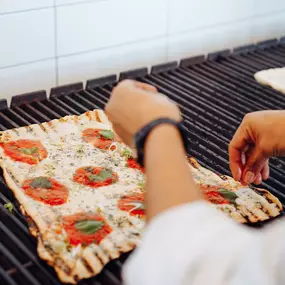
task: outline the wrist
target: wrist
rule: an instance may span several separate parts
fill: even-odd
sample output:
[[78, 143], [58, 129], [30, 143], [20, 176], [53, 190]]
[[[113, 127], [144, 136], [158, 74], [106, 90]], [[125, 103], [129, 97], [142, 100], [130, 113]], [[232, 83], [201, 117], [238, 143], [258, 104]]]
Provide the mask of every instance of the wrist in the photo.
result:
[[135, 138], [134, 137], [137, 150], [138, 161], [141, 166], [144, 166], [144, 157], [145, 151], [147, 147], [146, 143], [154, 137], [158, 139], [156, 140], [161, 144], [160, 148], [164, 145], [168, 144], [169, 141], [175, 141], [182, 146], [182, 149], [187, 152], [187, 139], [184, 127], [182, 126], [182, 122], [177, 122], [171, 119], [167, 118], [160, 118], [151, 122], [145, 126], [138, 132], [136, 133]]

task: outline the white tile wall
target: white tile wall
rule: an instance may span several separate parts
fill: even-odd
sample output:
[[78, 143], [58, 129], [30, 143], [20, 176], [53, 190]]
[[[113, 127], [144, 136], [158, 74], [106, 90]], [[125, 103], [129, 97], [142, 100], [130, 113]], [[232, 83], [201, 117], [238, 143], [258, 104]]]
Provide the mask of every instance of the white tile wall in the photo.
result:
[[58, 41], [58, 51], [59, 55], [64, 55], [119, 45], [124, 43], [140, 41], [157, 37], [157, 36], [166, 35], [166, 5], [164, 0], [121, 0], [119, 1], [110, 1], [92, 2], [81, 5], [75, 5], [59, 7], [57, 9]]
[[285, 9], [285, 1], [283, 0], [276, 0], [272, 1], [266, 0], [258, 0], [256, 1], [255, 10], [255, 15], [268, 15], [271, 13], [275, 13], [275, 12], [279, 13], [283, 11], [284, 13]]
[[26, 12], [9, 14], [0, 16], [0, 33], [1, 37], [0, 50], [0, 68], [7, 66], [11, 66], [39, 60], [49, 58], [55, 57], [54, 18], [54, 13], [52, 8], [36, 10]]
[[267, 40], [265, 39], [283, 36], [285, 35], [285, 11], [284, 9], [282, 13], [275, 14], [273, 15], [269, 14], [268, 16], [263, 17], [259, 17], [253, 20], [253, 40], [256, 41]]
[[285, 0], [279, 0], [270, 1], [264, 0], [146, 0], [0, 0], [0, 33], [1, 37], [0, 50], [0, 97], [8, 97], [14, 94], [45, 88], [76, 81], [83, 81], [87, 79], [162, 62], [240, 45], [274, 37], [285, 35]]
[[49, 7], [52, 7], [54, 3], [53, 0], [25, 0], [23, 1], [19, 0], [1, 0], [0, 3], [0, 14], [15, 12], [22, 11], [27, 11], [33, 9], [37, 9]]
[[254, 6], [255, 0], [214, 0], [216, 1], [202, 0], [197, 1], [195, 0], [169, 0], [169, 30], [170, 34], [173, 34], [185, 31], [194, 30], [198, 28], [205, 27], [212, 27], [218, 24], [225, 23], [234, 22], [239, 19], [243, 19], [253, 17], [254, 13]]
[[7, 98], [10, 100], [11, 96], [27, 92], [32, 92], [32, 91], [48, 89], [56, 84], [55, 63], [55, 59], [50, 60], [40, 61], [39, 62], [16, 66], [3, 69], [0, 69], [0, 98]]
[[58, 63], [58, 72], [59, 84], [61, 85], [81, 80], [85, 80], [115, 73], [140, 67], [149, 66], [158, 63], [165, 62], [167, 59], [167, 55], [166, 38], [155, 40], [132, 44], [85, 53], [64, 57], [60, 57]]
[[90, 0], [55, 0], [55, 5], [58, 6], [64, 5], [75, 4], [79, 4], [85, 2], [103, 1], [108, 1], [106, 0], [92, 0], [94, 1]]
[[234, 25], [222, 25], [209, 28], [201, 29], [194, 31], [190, 31], [190, 32], [172, 36], [169, 38], [168, 51], [168, 60], [176, 60], [187, 57], [196, 55], [205, 54], [210, 51], [214, 51], [226, 49], [253, 42], [253, 24], [252, 20], [245, 20], [247, 21], [240, 22]]

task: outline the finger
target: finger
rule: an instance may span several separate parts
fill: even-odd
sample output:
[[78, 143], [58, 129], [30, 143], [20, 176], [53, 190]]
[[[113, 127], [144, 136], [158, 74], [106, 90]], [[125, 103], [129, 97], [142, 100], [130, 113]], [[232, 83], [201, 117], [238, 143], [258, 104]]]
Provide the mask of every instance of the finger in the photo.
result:
[[233, 148], [229, 148], [230, 162], [230, 167], [233, 177], [236, 181], [240, 181], [242, 173], [243, 165], [242, 166], [241, 152]]
[[268, 158], [263, 151], [261, 151], [260, 147], [256, 146], [253, 150], [248, 157], [248, 159], [245, 166], [242, 179], [245, 184], [248, 184], [252, 183], [255, 179], [256, 175], [260, 174], [268, 159]]
[[138, 88], [143, 89], [143, 90], [152, 92], [156, 93], [158, 92], [157, 88], [149, 84], [144, 83], [136, 81], [135, 80], [134, 85]]
[[124, 143], [131, 147], [133, 147], [133, 145], [132, 136], [124, 129], [119, 125], [117, 124], [113, 124], [113, 128], [115, 132]]
[[229, 145], [229, 156], [230, 168], [233, 176], [235, 180], [240, 181], [242, 173], [243, 165], [244, 151], [247, 147], [248, 145], [249, 137], [246, 131], [244, 131], [243, 127], [239, 127], [232, 139], [232, 140]]
[[266, 160], [268, 161], [266, 161], [264, 166], [262, 170], [261, 169], [262, 180], [267, 180], [269, 177], [270, 172], [269, 163], [269, 159]]
[[256, 175], [254, 182], [254, 184], [258, 185], [261, 184], [262, 180], [262, 176], [260, 172], [259, 174]]

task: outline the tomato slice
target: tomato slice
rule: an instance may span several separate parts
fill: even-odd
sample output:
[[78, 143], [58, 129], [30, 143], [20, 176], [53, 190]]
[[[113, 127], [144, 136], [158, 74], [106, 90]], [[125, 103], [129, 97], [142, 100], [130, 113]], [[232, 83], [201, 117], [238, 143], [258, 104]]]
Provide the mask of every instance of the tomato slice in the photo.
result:
[[114, 172], [105, 168], [101, 167], [88, 166], [86, 167], [82, 167], [77, 169], [73, 177], [73, 180], [78, 183], [81, 184], [96, 188], [113, 184], [117, 182], [118, 180], [118, 175]]
[[137, 169], [143, 172], [143, 173], [145, 172], [143, 167], [141, 167], [137, 161], [133, 158], [128, 158], [127, 161], [127, 166], [134, 169]]
[[40, 141], [24, 139], [20, 139], [22, 140], [19, 140], [3, 143], [0, 145], [3, 149], [5, 154], [11, 158], [12, 160], [21, 162], [33, 165], [38, 163], [47, 157], [48, 154], [46, 149], [44, 147]]
[[118, 208], [122, 210], [122, 211], [126, 211], [129, 212], [130, 215], [139, 216], [145, 216], [145, 210], [144, 195], [140, 193], [135, 193], [135, 194], [122, 197], [118, 202]]
[[[83, 140], [86, 142], [91, 143], [95, 146], [93, 147], [99, 148], [107, 151], [113, 142], [114, 133], [112, 137], [112, 132], [108, 130], [97, 129], [91, 128], [87, 128], [89, 129], [85, 129], [82, 134]], [[104, 135], [105, 133], [105, 137]]]
[[[38, 177], [29, 180], [25, 180], [22, 186], [23, 191], [24, 190], [25, 194], [34, 199], [35, 200], [39, 201], [52, 206], [65, 204], [67, 200], [69, 195], [69, 192], [67, 188], [68, 187], [66, 187], [55, 180], [51, 178], [47, 177]], [[43, 183], [34, 183], [39, 181], [45, 181], [46, 185]]]
[[200, 189], [204, 192], [206, 200], [214, 204], [230, 204], [230, 202], [223, 197], [218, 191], [221, 187], [217, 186], [209, 185], [200, 185]]
[[97, 214], [89, 213], [78, 213], [71, 215], [65, 216], [62, 218], [63, 226], [68, 235], [70, 244], [75, 246], [79, 244], [87, 245], [93, 243], [99, 245], [102, 240], [109, 234], [112, 232], [112, 229], [107, 223], [103, 216]]

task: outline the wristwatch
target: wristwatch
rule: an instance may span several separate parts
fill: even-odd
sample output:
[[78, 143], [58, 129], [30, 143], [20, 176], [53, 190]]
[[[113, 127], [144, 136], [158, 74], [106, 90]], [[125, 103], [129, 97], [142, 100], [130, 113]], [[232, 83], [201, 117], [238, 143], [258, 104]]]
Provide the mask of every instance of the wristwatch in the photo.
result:
[[160, 118], [150, 122], [150, 123], [146, 125], [137, 132], [134, 137], [134, 141], [136, 146], [137, 154], [137, 162], [142, 166], [144, 166], [144, 147], [148, 136], [153, 129], [159, 125], [164, 124], [169, 124], [175, 126], [179, 131], [181, 135], [185, 149], [186, 153], [188, 153], [188, 145], [186, 131], [185, 127], [183, 126], [183, 122], [178, 122], [174, 120], [167, 118]]

